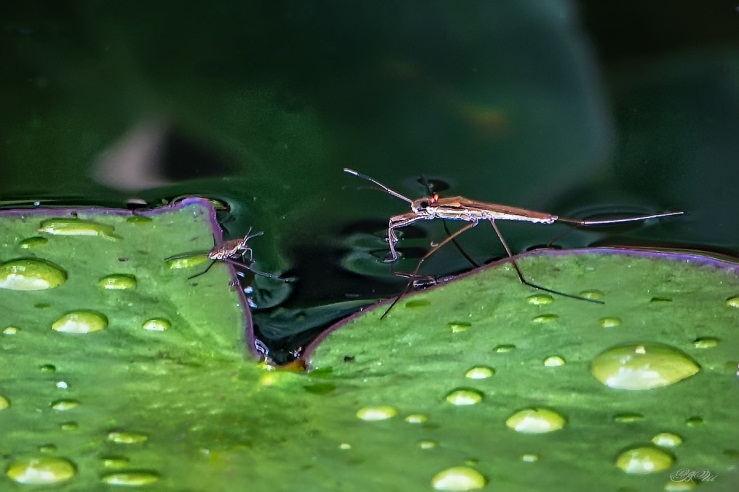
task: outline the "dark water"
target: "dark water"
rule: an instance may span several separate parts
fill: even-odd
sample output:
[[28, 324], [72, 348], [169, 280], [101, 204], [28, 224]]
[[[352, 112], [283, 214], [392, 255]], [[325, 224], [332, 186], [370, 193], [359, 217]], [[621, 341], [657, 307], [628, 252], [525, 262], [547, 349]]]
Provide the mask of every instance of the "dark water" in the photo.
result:
[[[688, 215], [655, 223], [573, 232], [556, 241], [556, 247], [574, 248], [597, 244], [688, 247], [739, 255], [739, 201], [737, 197], [739, 141], [739, 13], [731, 2], [545, 2], [512, 0], [499, 2], [251, 2], [126, 4], [18, 2], [3, 9], [0, 53], [4, 68], [0, 122], [0, 199], [7, 208], [40, 201], [45, 205], [155, 206], [183, 195], [207, 196], [223, 203], [220, 220], [228, 237], [241, 237], [250, 226], [266, 233], [253, 241], [256, 268], [297, 278], [291, 285], [255, 279], [255, 315], [261, 335], [279, 359], [285, 358], [328, 324], [372, 300], [396, 295], [407, 281], [392, 271], [412, 271], [419, 257], [446, 234], [439, 223], [405, 229], [399, 246], [404, 259], [394, 266], [384, 263], [387, 217], [408, 211], [408, 204], [342, 172], [347, 166], [372, 176], [411, 199], [425, 195], [422, 175], [446, 196], [460, 195], [578, 218], [607, 217], [685, 209]], [[482, 225], [460, 237], [463, 253], [448, 245], [423, 266], [430, 277], [460, 272], [506, 254], [489, 226]], [[560, 225], [501, 224], [502, 232], [515, 253], [547, 245], [568, 229]]]

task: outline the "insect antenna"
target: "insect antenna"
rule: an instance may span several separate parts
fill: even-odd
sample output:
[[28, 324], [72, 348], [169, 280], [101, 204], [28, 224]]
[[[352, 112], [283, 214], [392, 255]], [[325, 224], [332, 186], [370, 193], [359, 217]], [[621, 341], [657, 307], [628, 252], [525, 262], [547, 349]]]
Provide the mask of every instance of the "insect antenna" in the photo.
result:
[[397, 192], [391, 189], [373, 178], [348, 168], [343, 168], [344, 172], [348, 173], [371, 182], [381, 188], [382, 190], [391, 195], [401, 199], [411, 204], [414, 201]]

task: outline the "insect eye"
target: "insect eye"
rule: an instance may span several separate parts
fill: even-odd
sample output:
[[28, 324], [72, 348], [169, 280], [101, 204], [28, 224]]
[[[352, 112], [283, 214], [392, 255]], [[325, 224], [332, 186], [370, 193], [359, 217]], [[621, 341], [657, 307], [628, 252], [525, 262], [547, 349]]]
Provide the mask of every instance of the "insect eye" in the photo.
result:
[[429, 205], [429, 201], [427, 200], [422, 200], [419, 204], [421, 208], [427, 208]]

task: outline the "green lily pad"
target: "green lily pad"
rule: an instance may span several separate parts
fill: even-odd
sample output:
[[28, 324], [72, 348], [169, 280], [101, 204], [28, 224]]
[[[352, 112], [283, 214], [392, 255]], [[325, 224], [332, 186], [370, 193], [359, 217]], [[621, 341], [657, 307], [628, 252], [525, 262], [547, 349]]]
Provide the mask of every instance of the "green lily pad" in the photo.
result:
[[[152, 490], [407, 490], [547, 490], [650, 489], [664, 486], [678, 469], [708, 469], [717, 477], [704, 488], [729, 484], [737, 456], [736, 405], [729, 404], [735, 384], [739, 284], [735, 265], [693, 256], [606, 254], [531, 255], [521, 259], [521, 268], [538, 283], [604, 300], [605, 306], [543, 294], [521, 285], [506, 263], [402, 300], [383, 322], [378, 319], [385, 306], [351, 318], [309, 349], [312, 371], [304, 374], [268, 367], [244, 357], [246, 318], [241, 293], [231, 288], [229, 270], [217, 264], [207, 275], [188, 281], [193, 268], [169, 268], [166, 257], [211, 247], [214, 222], [206, 204], [193, 202], [152, 214], [150, 222], [128, 221], [125, 213], [79, 213], [81, 219], [113, 225], [118, 241], [98, 236], [49, 236], [48, 242], [30, 250], [17, 245], [35, 233], [44, 211], [0, 217], [5, 232], [0, 254], [4, 262], [30, 257], [56, 264], [68, 274], [64, 284], [38, 291], [0, 290], [0, 305], [7, 325], [0, 336], [3, 366], [0, 376], [0, 426], [4, 473], [0, 478], [1, 490], [21, 490], [36, 482], [61, 491], [85, 491], [117, 486], [148, 486]], [[699, 369], [667, 385], [643, 390], [613, 389], [590, 373], [596, 356], [623, 344], [670, 347]], [[51, 326], [62, 317], [75, 325], [91, 323], [97, 330], [56, 331]], [[111, 275], [119, 275], [127, 288], [105, 289]], [[604, 318], [620, 319], [620, 323], [601, 323]], [[660, 472], [647, 474], [651, 462]]]

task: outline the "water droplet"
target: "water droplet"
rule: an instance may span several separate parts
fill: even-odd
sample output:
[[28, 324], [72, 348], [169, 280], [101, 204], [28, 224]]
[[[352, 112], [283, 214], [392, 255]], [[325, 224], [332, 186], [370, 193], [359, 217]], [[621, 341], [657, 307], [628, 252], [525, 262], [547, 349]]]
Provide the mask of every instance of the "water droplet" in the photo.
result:
[[76, 471], [74, 464], [70, 461], [62, 458], [44, 457], [36, 457], [18, 460], [10, 464], [6, 472], [8, 477], [18, 483], [34, 485], [54, 484], [66, 481], [73, 477]]
[[367, 421], [378, 421], [390, 419], [397, 414], [397, 409], [391, 406], [376, 406], [374, 407], [365, 407], [360, 409], [356, 414], [359, 419]]
[[539, 460], [539, 455], [534, 453], [527, 453], [521, 456], [521, 460], [524, 462], [533, 463]]
[[467, 322], [458, 321], [456, 322], [449, 322], [448, 325], [453, 333], [457, 333], [467, 331], [472, 325], [471, 323]]
[[733, 296], [735, 297], [728, 298], [726, 301], [726, 305], [730, 307], [739, 308], [739, 296]]
[[351, 444], [347, 443], [340, 443], [338, 447], [342, 450], [351, 450], [352, 448]]
[[54, 365], [50, 364], [46, 364], [42, 365], [38, 368], [43, 372], [47, 372], [51, 373], [56, 372], [56, 368]]
[[463, 491], [476, 490], [485, 487], [487, 481], [484, 476], [476, 470], [472, 468], [461, 466], [445, 469], [434, 476], [431, 482], [434, 489], [445, 491]]
[[544, 366], [549, 367], [557, 367], [562, 366], [566, 364], [566, 362], [564, 358], [560, 356], [553, 355], [546, 358], [543, 362]]
[[659, 304], [672, 302], [672, 298], [662, 297], [652, 297], [649, 302], [655, 304]]
[[703, 418], [699, 416], [692, 416], [685, 420], [687, 426], [692, 427], [697, 427], [703, 424]]
[[141, 486], [151, 484], [157, 482], [159, 479], [159, 474], [151, 471], [129, 471], [125, 472], [119, 472], [102, 475], [101, 482], [112, 485], [133, 486]]
[[481, 366], [473, 366], [465, 373], [465, 377], [472, 379], [485, 379], [491, 377], [495, 374], [495, 369], [491, 368], [493, 367], [479, 365]]
[[137, 280], [134, 275], [122, 274], [113, 274], [100, 279], [98, 284], [102, 289], [111, 290], [120, 290], [135, 289], [137, 286]]
[[125, 457], [115, 456], [109, 456], [107, 457], [103, 457], [102, 460], [103, 467], [109, 469], [119, 469], [127, 467], [129, 463], [129, 459]]
[[152, 331], [165, 331], [171, 328], [171, 324], [168, 320], [161, 318], [154, 318], [146, 321], [141, 325], [145, 330]]
[[438, 446], [438, 442], [431, 440], [423, 440], [418, 442], [418, 447], [422, 449], [432, 449], [437, 447]]
[[663, 447], [674, 447], [679, 445], [683, 442], [682, 438], [678, 435], [673, 433], [665, 432], [654, 435], [651, 441], [658, 446]]
[[37, 236], [24, 239], [18, 243], [19, 247], [23, 249], [29, 249], [36, 248], [48, 243], [48, 239], [43, 237]]
[[122, 238], [114, 233], [115, 229], [114, 226], [78, 219], [56, 218], [42, 221], [38, 231], [53, 235], [72, 236], [96, 236], [114, 240], [118, 240]]
[[531, 320], [535, 323], [543, 324], [555, 322], [559, 317], [559, 316], [555, 314], [542, 314], [544, 315], [538, 315]]
[[420, 423], [424, 423], [428, 421], [428, 416], [424, 414], [412, 414], [407, 416], [404, 420], [409, 423], [419, 424]]
[[525, 433], [532, 433], [537, 434], [550, 432], [562, 429], [566, 423], [565, 417], [559, 413], [551, 409], [545, 408], [527, 408], [518, 411], [509, 417], [505, 423], [508, 427], [518, 432]]
[[148, 439], [148, 435], [140, 433], [124, 432], [120, 432], [114, 431], [107, 434], [107, 440], [117, 443], [126, 444], [132, 444], [144, 442]]
[[673, 384], [689, 377], [699, 372], [700, 368], [697, 363], [684, 353], [672, 347], [657, 343], [646, 343], [642, 344], [624, 344], [609, 349], [596, 356], [591, 365], [591, 373], [604, 384], [615, 389], [638, 390], [646, 390]]
[[645, 446], [633, 447], [622, 452], [616, 459], [616, 466], [629, 474], [646, 474], [658, 472], [667, 469], [674, 463], [674, 456], [667, 451], [650, 445]]
[[59, 381], [55, 383], [55, 386], [59, 389], [67, 389], [69, 388], [69, 384], [65, 381]]
[[457, 406], [464, 406], [477, 404], [483, 400], [484, 396], [482, 392], [472, 388], [457, 388], [448, 393], [445, 398], [447, 402]]
[[61, 424], [60, 423], [60, 428], [64, 431], [73, 431], [78, 429], [79, 425], [75, 422], [71, 421], [72, 422], [65, 422]]
[[7, 409], [10, 405], [10, 400], [5, 397], [1, 395], [0, 396], [0, 410], [2, 410]]
[[15, 259], [0, 265], [0, 288], [12, 290], [25, 291], [32, 291], [49, 289], [57, 287], [66, 282], [67, 278], [67, 274], [62, 268], [55, 264], [47, 261], [35, 259]]
[[618, 326], [622, 323], [621, 319], [617, 317], [604, 317], [599, 320], [599, 326], [603, 328], [610, 328]]
[[74, 334], [83, 334], [95, 332], [103, 329], [108, 326], [108, 321], [107, 317], [100, 313], [90, 310], [81, 310], [68, 313], [57, 320], [52, 325], [52, 329], [59, 332]]
[[39, 452], [46, 453], [52, 453], [56, 451], [57, 450], [57, 446], [53, 444], [47, 444], [39, 446]]
[[720, 340], [715, 337], [700, 337], [695, 339], [693, 343], [694, 347], [700, 349], [704, 349], [713, 348], [717, 346]]
[[494, 347], [493, 351], [497, 353], [503, 353], [512, 352], [517, 347], [513, 344], [501, 344]]
[[164, 262], [169, 269], [185, 269], [200, 265], [210, 260], [207, 254], [199, 253], [195, 254], [169, 258]]
[[70, 400], [67, 399], [63, 400], [59, 400], [52, 402], [51, 407], [53, 410], [60, 411], [67, 411], [75, 408], [79, 406], [80, 402], [76, 400]]
[[430, 301], [421, 299], [416, 299], [418, 300], [413, 300], [406, 302], [404, 306], [407, 308], [419, 308], [426, 307], [430, 305]]
[[631, 423], [640, 421], [644, 420], [644, 416], [639, 413], [620, 413], [613, 416], [614, 422], [623, 423]]
[[12, 326], [7, 327], [3, 329], [3, 334], [8, 335], [14, 335], [20, 332], [20, 328]]
[[534, 305], [546, 305], [551, 304], [554, 300], [553, 296], [546, 294], [535, 294], [528, 297], [527, 300], [528, 303]]
[[579, 293], [579, 296], [584, 298], [596, 300], [602, 300], [605, 296], [605, 295], [602, 291], [594, 290], [587, 290]]

